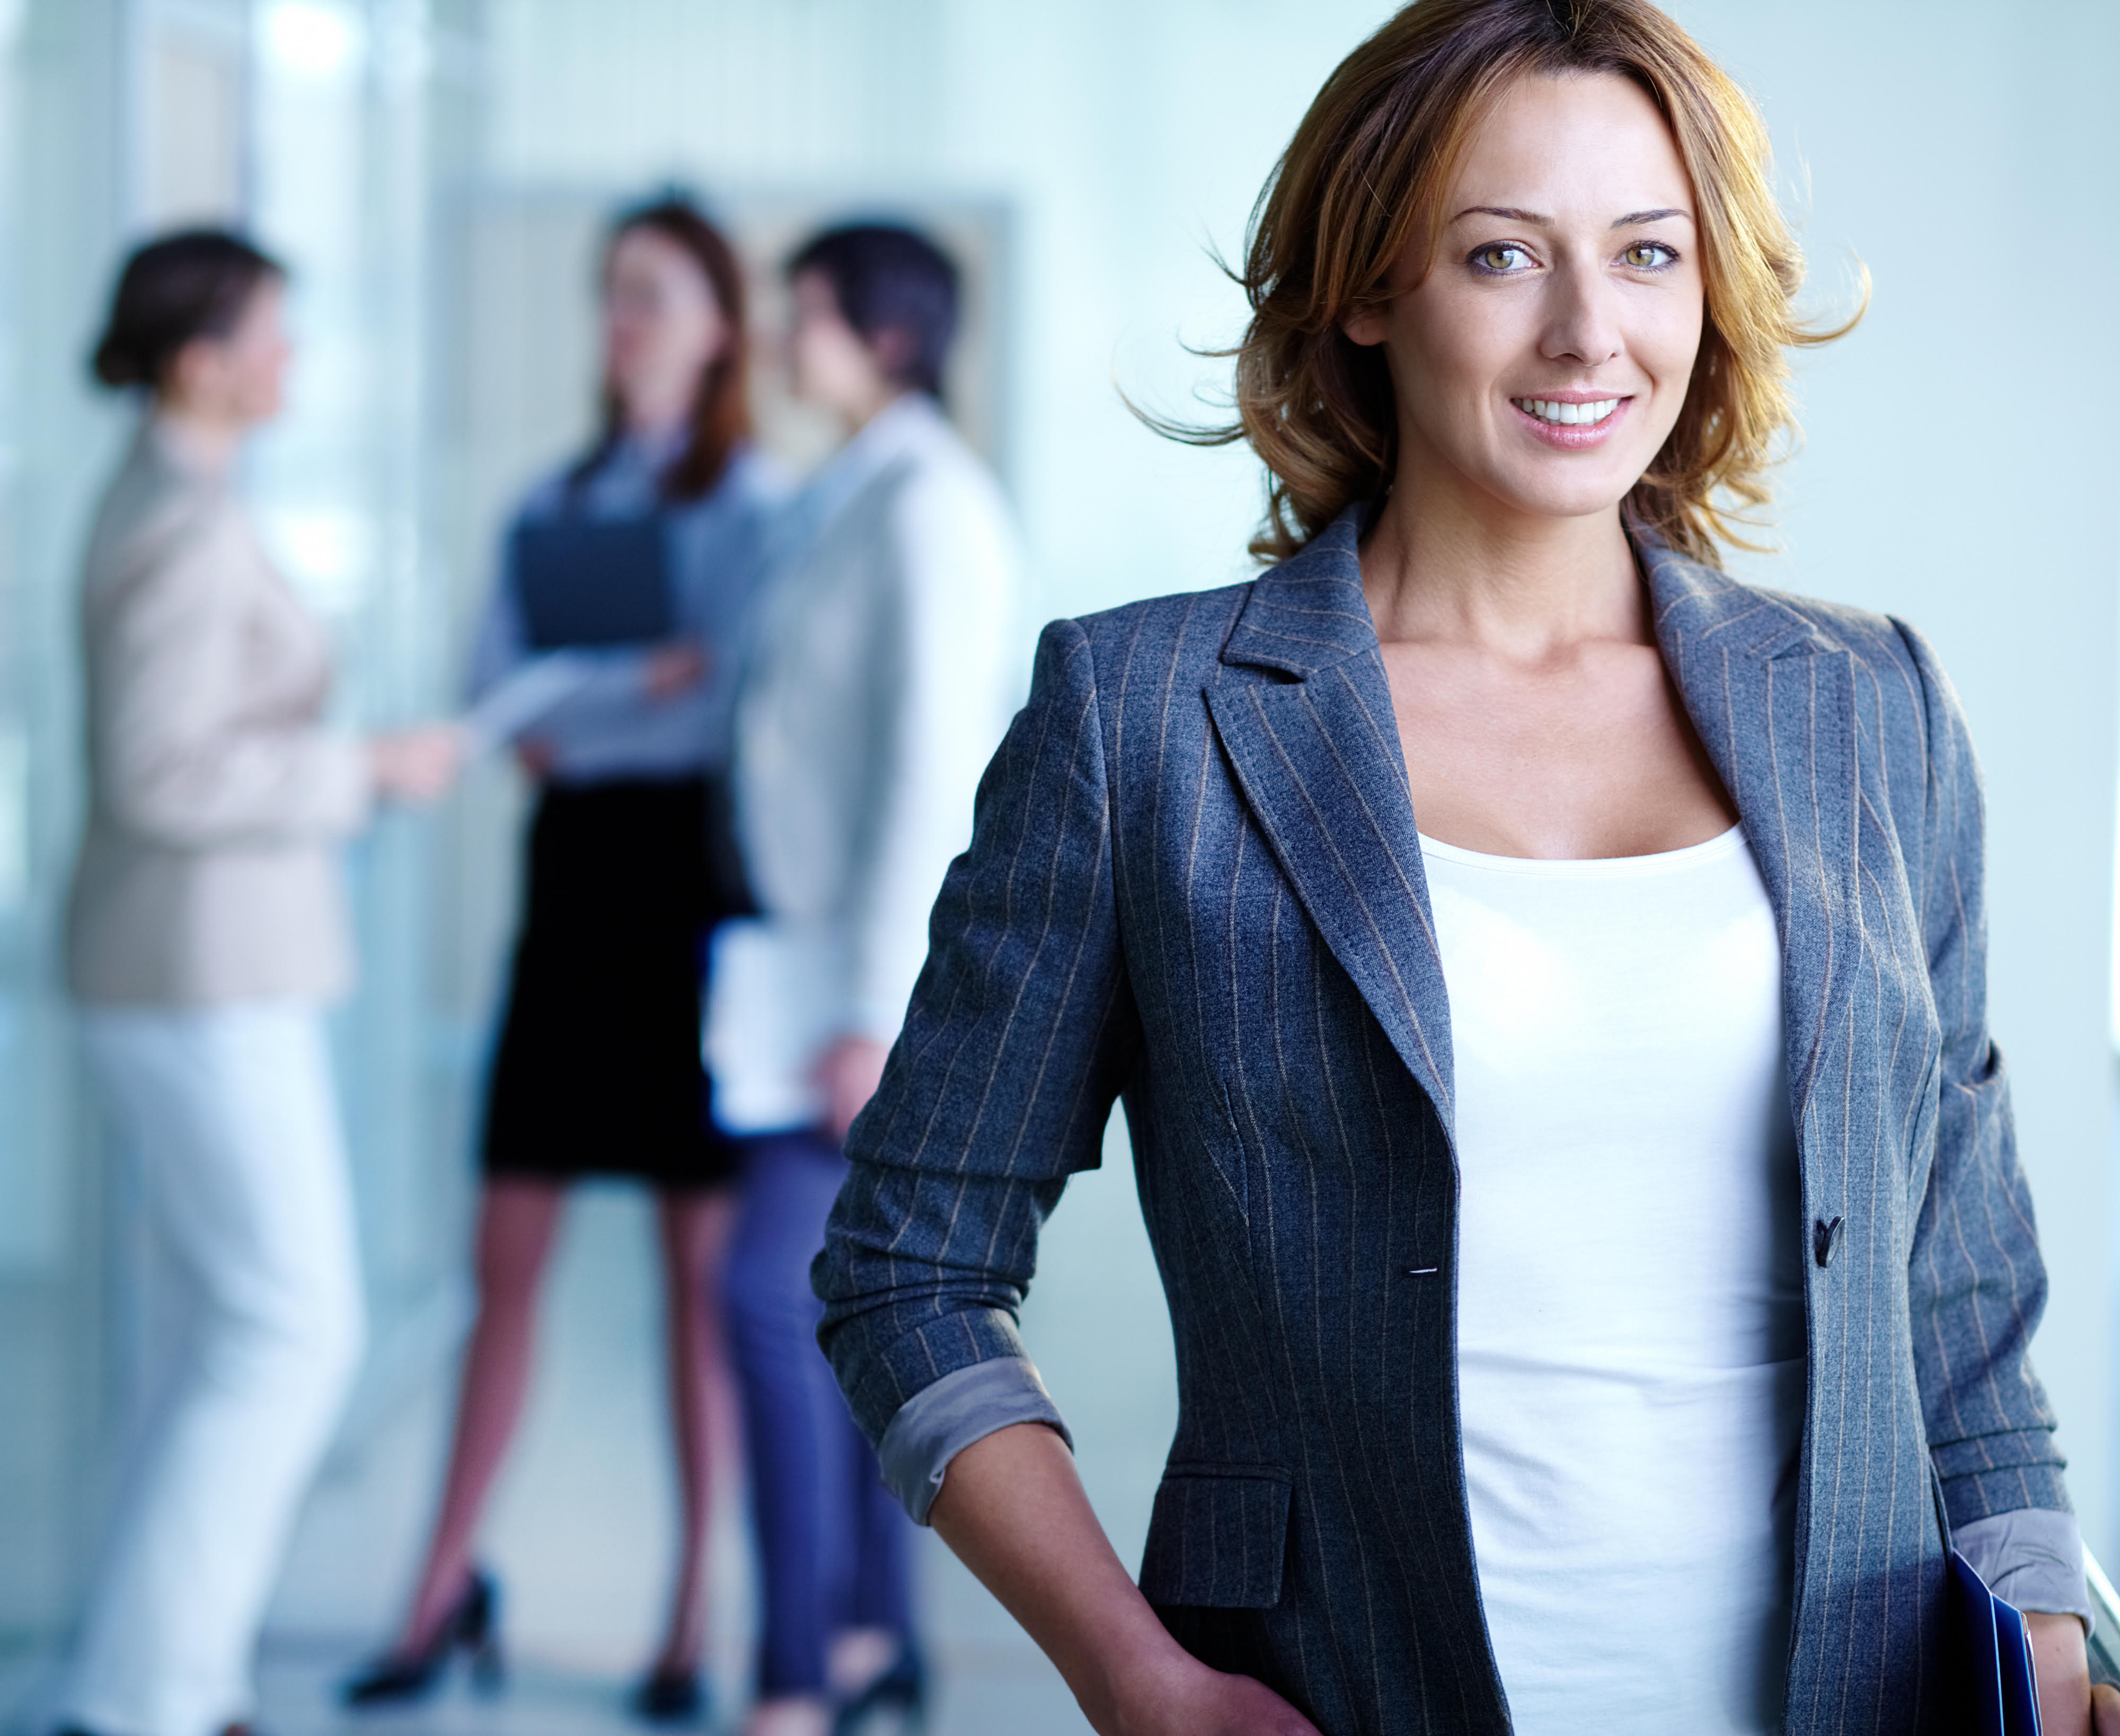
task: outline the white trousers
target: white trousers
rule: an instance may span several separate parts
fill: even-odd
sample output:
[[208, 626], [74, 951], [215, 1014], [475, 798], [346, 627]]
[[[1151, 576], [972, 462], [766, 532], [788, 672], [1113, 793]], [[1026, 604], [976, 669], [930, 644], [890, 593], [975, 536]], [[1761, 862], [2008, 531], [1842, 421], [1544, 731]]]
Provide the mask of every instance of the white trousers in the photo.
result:
[[171, 1294], [156, 1296], [155, 1356], [140, 1424], [60, 1702], [63, 1721], [102, 1736], [207, 1736], [250, 1714], [252, 1652], [291, 1525], [335, 1424], [361, 1351], [363, 1316], [351, 1204], [321, 1012], [312, 1005], [272, 1003], [194, 1010], [87, 1010], [80, 1019], [90, 1069], [114, 1130], [138, 1166], [141, 1197]]

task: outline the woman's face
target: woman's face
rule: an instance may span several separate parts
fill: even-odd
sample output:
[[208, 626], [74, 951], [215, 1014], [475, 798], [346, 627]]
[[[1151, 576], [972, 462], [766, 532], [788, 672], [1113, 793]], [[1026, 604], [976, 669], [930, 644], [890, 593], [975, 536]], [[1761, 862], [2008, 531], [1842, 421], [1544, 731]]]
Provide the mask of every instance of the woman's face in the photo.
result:
[[895, 389], [882, 359], [845, 318], [830, 279], [816, 270], [797, 272], [790, 283], [791, 321], [786, 341], [790, 389], [794, 396], [858, 425], [894, 395]]
[[1472, 139], [1448, 197], [1439, 248], [1424, 276], [1411, 249], [1394, 267], [1388, 305], [1345, 323], [1354, 341], [1385, 346], [1397, 403], [1404, 463], [1419, 487], [1462, 487], [1516, 513], [1568, 518], [1612, 510], [1652, 463], [1681, 410], [1702, 334], [1704, 295], [1693, 188], [1667, 127], [1644, 92], [1618, 75], [1525, 77], [1503, 95]]
[[732, 337], [709, 277], [693, 255], [677, 242], [651, 228], [641, 227], [624, 230], [611, 248], [602, 287], [606, 378], [631, 425], [659, 427], [681, 423], [690, 414], [705, 370], [723, 351]]
[[232, 425], [247, 426], [271, 420], [282, 407], [284, 375], [292, 348], [285, 327], [285, 285], [278, 276], [266, 276], [252, 291], [234, 327], [225, 337], [196, 338], [184, 346], [173, 360], [160, 396], [170, 408]]

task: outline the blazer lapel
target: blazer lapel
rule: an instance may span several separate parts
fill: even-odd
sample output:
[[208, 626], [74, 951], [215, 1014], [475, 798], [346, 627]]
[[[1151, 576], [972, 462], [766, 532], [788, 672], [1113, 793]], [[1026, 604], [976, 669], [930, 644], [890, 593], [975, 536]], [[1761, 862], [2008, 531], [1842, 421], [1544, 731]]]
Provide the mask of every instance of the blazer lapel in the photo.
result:
[[1798, 1138], [1836, 1017], [1851, 986], [1857, 933], [1857, 804], [1859, 799], [1852, 656], [1809, 620], [1769, 594], [1742, 585], [1644, 539], [1637, 541], [1648, 580], [1660, 648], [1693, 723], [1733, 800], [1772, 903], [1782, 944], [1786, 1056]]
[[1292, 560], [1258, 578], [1222, 656], [1225, 664], [1277, 671], [1294, 681], [1230, 676], [1208, 685], [1204, 696], [1243, 792], [1313, 924], [1449, 1128], [1453, 1121], [1448, 1009], [1414, 815], [1375, 630], [1361, 591], [1355, 545], [1358, 518], [1351, 509]]

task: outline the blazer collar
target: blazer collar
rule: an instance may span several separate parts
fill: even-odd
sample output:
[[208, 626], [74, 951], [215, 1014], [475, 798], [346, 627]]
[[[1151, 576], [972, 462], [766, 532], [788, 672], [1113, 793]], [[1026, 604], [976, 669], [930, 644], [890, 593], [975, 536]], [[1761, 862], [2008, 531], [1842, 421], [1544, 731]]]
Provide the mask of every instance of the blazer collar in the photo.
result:
[[1759, 661], [1821, 651], [1844, 649], [1810, 619], [1778, 595], [1736, 581], [1722, 572], [1674, 551], [1644, 527], [1630, 523], [1627, 531], [1646, 578], [1653, 626], [1667, 664], [1683, 687], [1680, 648], [1729, 650]]
[[1224, 663], [1270, 667], [1304, 678], [1378, 648], [1374, 624], [1362, 587], [1358, 546], [1365, 508], [1360, 503], [1348, 506], [1297, 554], [1256, 578], [1220, 656]]

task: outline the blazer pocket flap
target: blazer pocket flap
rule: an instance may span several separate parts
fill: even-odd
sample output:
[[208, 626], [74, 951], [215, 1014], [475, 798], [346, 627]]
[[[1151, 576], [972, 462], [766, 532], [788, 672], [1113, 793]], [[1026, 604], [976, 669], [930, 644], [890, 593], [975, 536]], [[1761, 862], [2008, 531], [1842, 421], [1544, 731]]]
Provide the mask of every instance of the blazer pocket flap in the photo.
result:
[[1280, 1601], [1290, 1509], [1290, 1478], [1277, 1467], [1179, 1464], [1169, 1466], [1155, 1497], [1140, 1579], [1141, 1590], [1152, 1604], [1242, 1608], [1270, 1608]]

